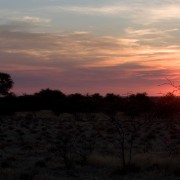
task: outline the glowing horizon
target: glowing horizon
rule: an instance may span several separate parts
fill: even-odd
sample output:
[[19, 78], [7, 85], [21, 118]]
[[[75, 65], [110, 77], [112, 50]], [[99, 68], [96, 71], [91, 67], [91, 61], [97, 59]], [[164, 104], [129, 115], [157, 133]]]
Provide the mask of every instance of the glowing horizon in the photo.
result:
[[0, 38], [1, 42], [0, 47], [0, 71], [9, 73], [13, 78], [15, 85], [12, 91], [18, 94], [27, 93], [33, 93], [45, 88], [58, 89], [65, 93], [80, 93], [85, 94], [102, 93], [100, 94], [113, 93], [122, 95], [129, 93], [146, 92], [150, 95], [155, 95], [164, 94], [173, 89], [169, 86], [159, 86], [157, 85], [165, 83], [167, 78], [178, 84], [180, 79], [180, 40], [178, 39], [180, 32], [180, 24], [178, 23], [180, 19], [180, 2], [177, 0], [166, 0], [162, 2], [158, 2], [154, 0], [147, 2], [143, 0], [124, 0], [120, 2], [116, 0], [101, 0], [97, 2], [93, 0], [91, 2], [79, 0], [75, 2], [71, 0], [67, 1], [61, 0], [28, 0], [25, 2], [21, 0], [15, 0], [12, 2], [0, 2]]

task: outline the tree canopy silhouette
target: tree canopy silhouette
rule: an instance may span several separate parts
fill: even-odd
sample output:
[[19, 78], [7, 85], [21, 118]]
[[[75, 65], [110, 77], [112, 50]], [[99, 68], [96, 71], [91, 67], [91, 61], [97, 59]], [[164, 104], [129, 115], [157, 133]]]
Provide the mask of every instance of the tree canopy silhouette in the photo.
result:
[[10, 75], [9, 74], [0, 72], [0, 95], [4, 95], [2, 96], [8, 95], [10, 89], [12, 88], [14, 83], [13, 80], [12, 80]]

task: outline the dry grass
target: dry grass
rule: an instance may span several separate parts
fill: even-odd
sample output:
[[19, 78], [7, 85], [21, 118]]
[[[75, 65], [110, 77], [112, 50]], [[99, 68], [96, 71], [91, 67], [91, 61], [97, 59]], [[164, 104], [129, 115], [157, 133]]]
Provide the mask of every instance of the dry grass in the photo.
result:
[[108, 155], [110, 156], [105, 155], [107, 156], [104, 155], [103, 157], [101, 154], [94, 153], [88, 157], [88, 163], [92, 165], [99, 166], [114, 167], [116, 168], [120, 166], [121, 164], [121, 163], [118, 157], [112, 156]]
[[155, 168], [159, 170], [168, 171], [166, 172], [171, 172], [177, 169], [178, 168], [180, 168], [180, 157], [171, 157], [166, 155], [168, 154], [164, 153], [144, 153], [146, 154], [141, 154], [135, 155], [133, 162], [139, 166], [142, 170], [146, 170], [151, 168]]
[[[121, 159], [119, 155], [121, 151], [120, 141], [118, 139], [118, 134], [116, 129], [107, 116], [103, 114], [89, 114], [91, 115], [81, 114], [75, 116], [71, 114], [62, 114], [58, 117], [47, 111], [33, 113], [29, 112], [25, 113], [18, 113], [13, 117], [1, 117], [0, 130], [0, 168], [0, 179], [14, 180], [20, 178], [21, 176], [35, 178], [33, 179], [55, 180], [61, 177], [61, 179], [68, 179], [65, 168], [61, 149], [63, 139], [69, 142], [68, 146], [69, 156], [74, 158], [73, 165], [75, 164], [75, 172], [80, 177], [90, 176], [96, 179], [95, 177], [100, 177], [100, 179], [112, 179], [117, 177], [106, 177], [107, 172], [111, 174], [112, 170], [121, 166]], [[141, 179], [146, 176], [148, 171], [152, 172], [152, 179], [157, 179], [154, 177], [165, 177], [165, 171], [174, 178], [179, 177], [180, 161], [180, 142], [178, 138], [180, 134], [180, 124], [178, 118], [173, 121], [159, 119], [157, 118], [153, 119], [150, 117], [148, 119], [142, 117], [136, 120], [139, 124], [137, 131], [134, 138], [132, 163], [141, 168], [141, 173], [138, 174], [136, 179]], [[129, 128], [128, 117], [121, 113], [118, 116], [119, 121], [123, 123], [123, 127], [126, 132], [127, 141], [125, 151], [129, 152], [128, 139], [131, 128]], [[83, 158], [87, 158], [87, 162], [80, 162], [79, 158], [83, 153]], [[127, 175], [124, 180], [131, 177]]]

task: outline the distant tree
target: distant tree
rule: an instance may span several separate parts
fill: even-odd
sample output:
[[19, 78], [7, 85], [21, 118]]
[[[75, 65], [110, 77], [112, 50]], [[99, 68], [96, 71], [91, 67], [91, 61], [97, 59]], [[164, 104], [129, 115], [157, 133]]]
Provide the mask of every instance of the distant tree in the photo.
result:
[[104, 106], [104, 110], [103, 111], [108, 114], [113, 114], [117, 112], [120, 112], [122, 109], [122, 98], [118, 95], [116, 95], [112, 93], [108, 93], [104, 98], [104, 104], [103, 102]]
[[98, 93], [94, 93], [96, 94], [92, 94], [91, 97], [96, 100], [102, 100], [104, 98]]
[[39, 92], [34, 94], [34, 96], [38, 103], [39, 109], [53, 110], [54, 113], [58, 115], [58, 114], [64, 110], [64, 106], [63, 108], [64, 101], [66, 97], [67, 96], [60, 91], [58, 90], [52, 90], [48, 88], [47, 89], [43, 89]]
[[55, 99], [64, 98], [65, 97], [65, 93], [64, 95], [61, 91], [57, 90], [52, 90], [48, 88], [46, 89], [42, 89], [41, 91], [34, 94], [35, 96], [44, 98]]
[[14, 83], [12, 79], [11, 80], [11, 76], [9, 74], [0, 72], [0, 95], [3, 95], [4, 96], [9, 94], [9, 90], [12, 88]]
[[130, 116], [134, 116], [133, 117], [140, 115], [142, 113], [146, 113], [151, 111], [152, 107], [152, 102], [150, 98], [148, 97], [146, 92], [142, 93], [139, 93], [130, 95], [128, 98], [128, 104], [126, 108], [127, 108], [126, 110], [126, 114]]
[[174, 95], [174, 94], [170, 92], [168, 93], [164, 96], [160, 97], [160, 98], [157, 103], [156, 106], [157, 106], [155, 110], [156, 110], [156, 115], [164, 118], [171, 117], [171, 118], [175, 115], [180, 111], [180, 104], [179, 97]]
[[167, 95], [171, 95], [169, 94], [174, 95], [174, 93], [179, 93], [180, 91], [180, 85], [176, 84], [172, 81], [170, 79], [166, 78], [167, 82], [159, 85], [160, 86], [165, 85], [169, 85], [173, 88], [172, 92], [167, 93]]

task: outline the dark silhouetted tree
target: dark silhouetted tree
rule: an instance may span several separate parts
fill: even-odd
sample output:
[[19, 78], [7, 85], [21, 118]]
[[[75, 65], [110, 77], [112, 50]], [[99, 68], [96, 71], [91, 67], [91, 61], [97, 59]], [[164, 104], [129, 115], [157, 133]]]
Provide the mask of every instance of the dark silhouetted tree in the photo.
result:
[[128, 103], [126, 107], [127, 108], [126, 110], [126, 114], [133, 117], [140, 115], [142, 113], [152, 112], [151, 111], [152, 107], [152, 103], [151, 99], [147, 96], [147, 93], [136, 93], [138, 94], [133, 94], [128, 97]]
[[0, 95], [3, 95], [4, 96], [9, 94], [9, 90], [12, 88], [14, 83], [12, 79], [11, 80], [11, 76], [9, 74], [0, 72]]
[[156, 105], [157, 106], [156, 109], [156, 115], [162, 118], [163, 116], [164, 118], [171, 117], [171, 119], [174, 115], [178, 115], [177, 114], [180, 110], [180, 104], [179, 97], [174, 95], [173, 93], [167, 93], [166, 95], [161, 97]]
[[34, 94], [34, 97], [36, 97], [36, 99], [39, 105], [39, 109], [50, 109], [54, 111], [57, 115], [62, 111], [64, 110], [63, 106], [65, 98], [66, 98], [65, 93], [64, 95], [61, 91], [57, 90], [52, 90], [48, 88], [49, 89], [43, 89], [39, 92]]

